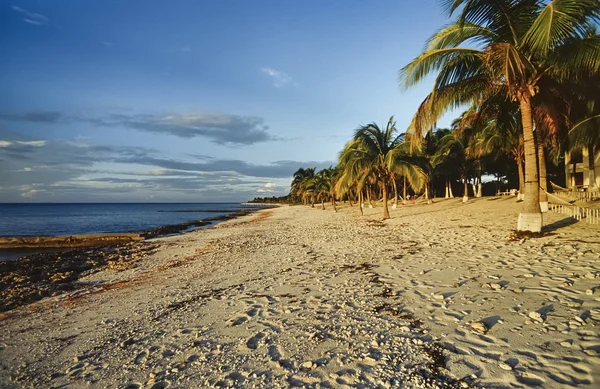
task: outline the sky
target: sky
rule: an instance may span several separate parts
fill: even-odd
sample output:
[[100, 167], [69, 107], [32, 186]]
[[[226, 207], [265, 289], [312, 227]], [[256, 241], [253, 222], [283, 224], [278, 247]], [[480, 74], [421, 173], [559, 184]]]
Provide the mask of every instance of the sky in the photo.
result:
[[[288, 194], [292, 173], [301, 167], [323, 168], [335, 164], [339, 152], [357, 127], [373, 122], [384, 125], [393, 114], [402, 133], [433, 84], [431, 79], [405, 92], [399, 86], [398, 71], [421, 52], [428, 37], [450, 21], [436, 0], [382, 0], [373, 2], [348, 0], [257, 1], [135, 0], [0, 0], [0, 202], [213, 202], [246, 201], [258, 196], [279, 196]], [[451, 119], [448, 115], [438, 125], [447, 126]]]

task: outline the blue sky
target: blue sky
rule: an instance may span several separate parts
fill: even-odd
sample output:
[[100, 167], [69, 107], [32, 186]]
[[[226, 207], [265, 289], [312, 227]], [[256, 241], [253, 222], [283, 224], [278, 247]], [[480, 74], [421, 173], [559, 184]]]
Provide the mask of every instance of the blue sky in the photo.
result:
[[398, 88], [398, 70], [420, 53], [427, 38], [449, 21], [435, 0], [329, 1], [246, 1], [68, 0], [0, 1], [0, 174], [0, 202], [143, 201], [244, 201], [258, 196], [286, 194], [292, 174], [298, 167], [324, 167], [334, 164], [337, 154], [358, 126], [374, 121], [383, 125], [392, 114], [402, 131], [431, 86], [428, 82], [406, 92]]

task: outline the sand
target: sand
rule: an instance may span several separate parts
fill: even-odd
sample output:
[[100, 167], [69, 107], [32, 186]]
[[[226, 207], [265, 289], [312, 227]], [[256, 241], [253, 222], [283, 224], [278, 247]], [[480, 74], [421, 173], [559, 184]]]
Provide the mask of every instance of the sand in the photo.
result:
[[551, 212], [544, 215], [549, 235], [533, 239], [510, 241], [519, 210], [514, 198], [482, 198], [463, 204], [457, 199], [390, 210], [392, 219], [381, 223], [382, 208], [366, 209], [362, 218], [356, 206], [341, 205], [339, 213], [301, 206], [285, 206], [225, 222], [213, 228], [157, 240], [161, 247], [132, 270], [99, 272], [82, 280], [81, 291], [50, 298], [10, 311], [0, 318], [0, 388], [40, 387], [69, 388], [200, 388], [211, 387], [270, 388], [291, 387], [322, 388], [456, 387], [523, 388], [598, 388], [600, 376], [600, 227], [571, 221]]

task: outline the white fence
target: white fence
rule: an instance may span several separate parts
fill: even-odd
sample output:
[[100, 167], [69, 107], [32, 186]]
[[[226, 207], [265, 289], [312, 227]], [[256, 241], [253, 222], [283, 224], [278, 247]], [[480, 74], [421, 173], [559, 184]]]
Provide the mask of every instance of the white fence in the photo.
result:
[[553, 204], [549, 204], [549, 210], [566, 215], [570, 216], [577, 220], [585, 219], [587, 224], [600, 224], [600, 208], [593, 208], [581, 207], [570, 205]]
[[593, 200], [600, 199], [600, 191], [597, 190], [593, 191], [574, 191], [570, 190], [558, 191], [555, 190], [553, 194], [558, 197], [567, 201], [584, 201], [588, 202]]

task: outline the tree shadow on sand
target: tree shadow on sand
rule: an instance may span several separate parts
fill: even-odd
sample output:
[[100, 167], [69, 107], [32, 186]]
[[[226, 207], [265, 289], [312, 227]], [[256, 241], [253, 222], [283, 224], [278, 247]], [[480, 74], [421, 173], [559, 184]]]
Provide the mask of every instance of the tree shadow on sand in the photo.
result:
[[566, 217], [566, 218], [556, 221], [547, 225], [543, 226], [542, 230], [543, 234], [545, 232], [550, 232], [578, 223], [578, 220], [572, 217]]

